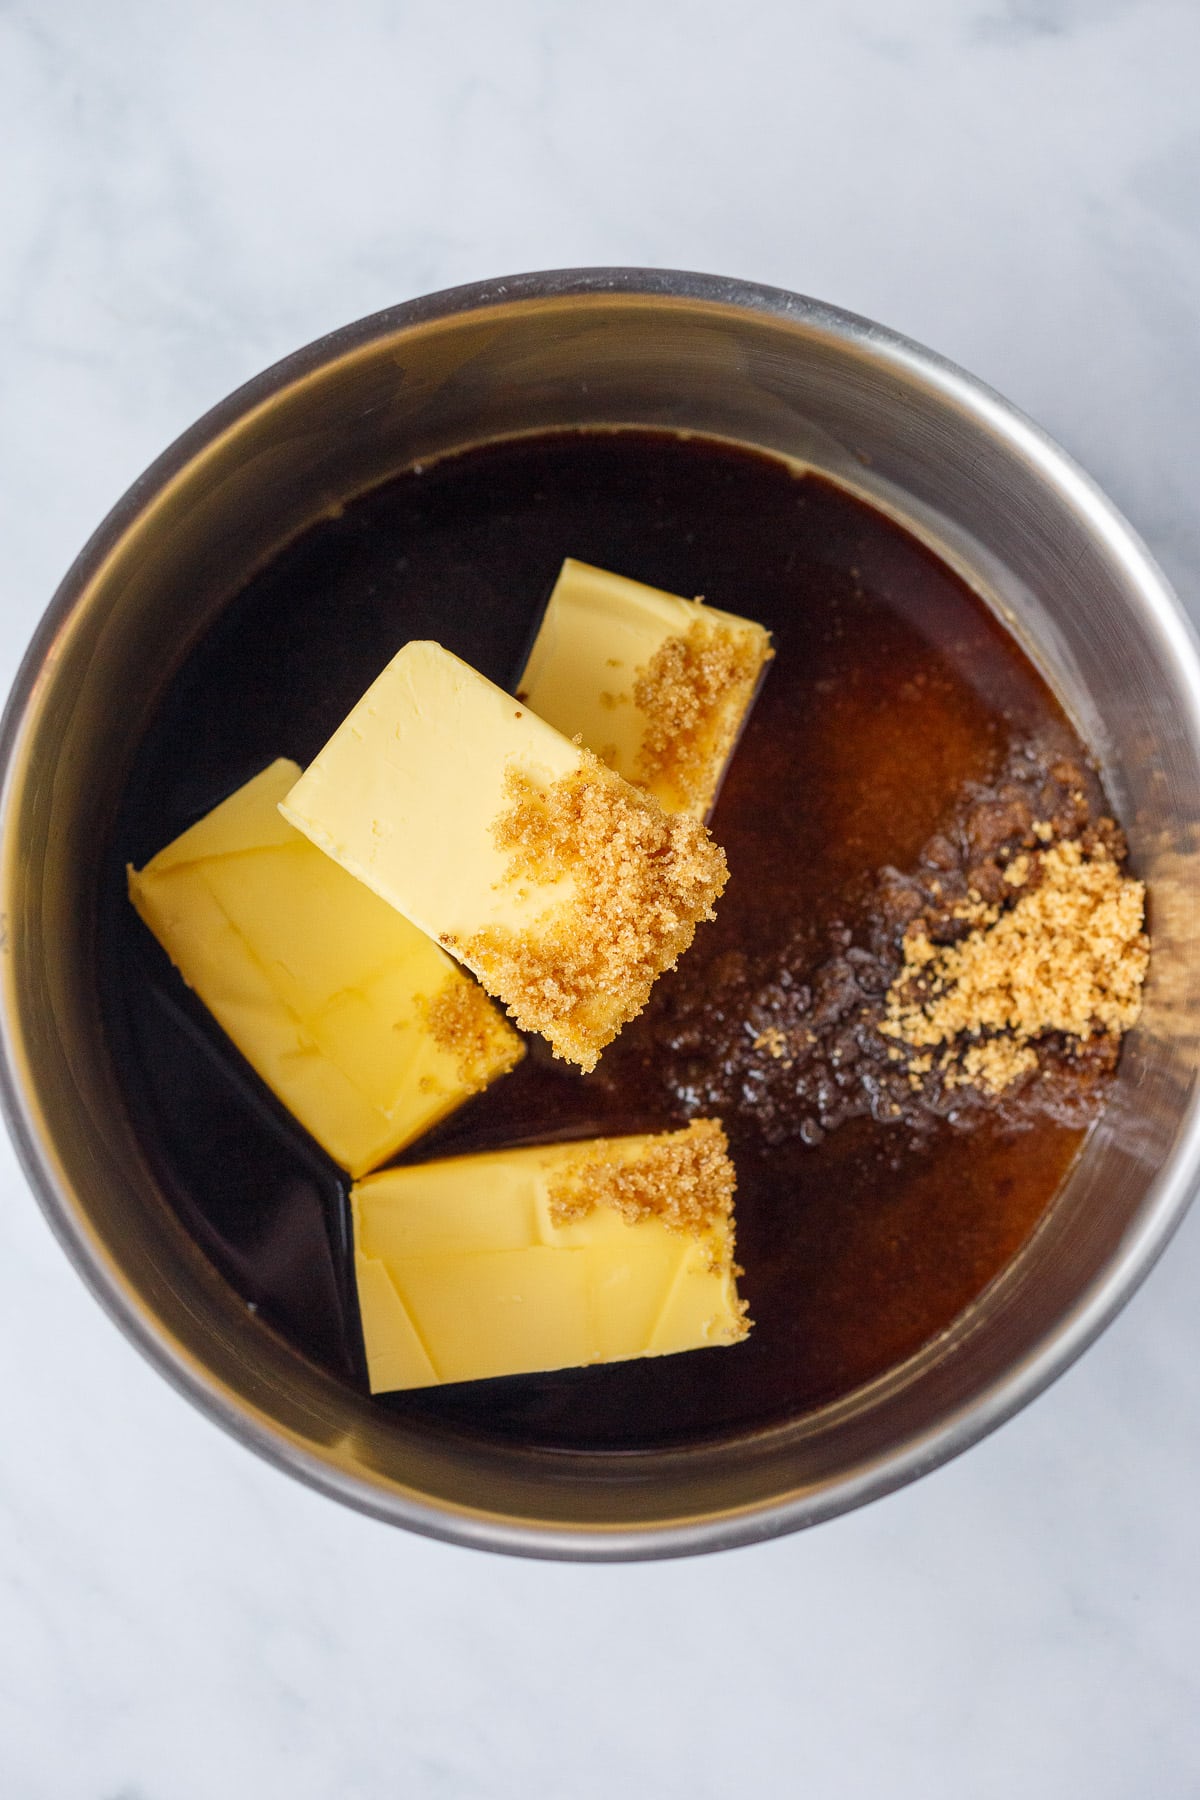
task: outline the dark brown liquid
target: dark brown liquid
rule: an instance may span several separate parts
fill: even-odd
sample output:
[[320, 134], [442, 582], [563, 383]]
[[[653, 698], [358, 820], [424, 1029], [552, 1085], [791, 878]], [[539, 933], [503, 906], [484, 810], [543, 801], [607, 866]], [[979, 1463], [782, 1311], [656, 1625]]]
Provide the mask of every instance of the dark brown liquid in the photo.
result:
[[[228, 1279], [268, 1320], [315, 1360], [364, 1386], [350, 1263], [344, 1179], [274, 1102], [179, 981], [124, 899], [123, 864], [141, 863], [276, 755], [308, 761], [394, 652], [411, 637], [433, 637], [511, 689], [563, 556], [571, 555], [764, 622], [778, 651], [712, 821], [732, 871], [718, 917], [588, 1078], [533, 1045], [523, 1065], [409, 1152], [415, 1158], [534, 1140], [677, 1126], [698, 1110], [710, 1062], [743, 1026], [739, 983], [720, 980], [732, 957], [797, 977], [828, 956], [828, 931], [864, 929], [873, 878], [884, 863], [906, 869], [960, 804], [965, 784], [994, 782], [1019, 742], [1047, 761], [1084, 753], [1042, 680], [981, 602], [930, 553], [866, 505], [774, 461], [712, 444], [639, 433], [561, 435], [491, 447], [398, 478], [307, 533], [239, 595], [174, 679], [132, 771], [107, 868], [100, 960], [103, 998], [132, 1116], [171, 1202]], [[977, 1110], [968, 1123], [929, 1118], [923, 1130], [865, 1113], [808, 1143], [774, 1089], [777, 1130], [765, 1133], [757, 1079], [725, 1072], [722, 1111], [738, 1172], [738, 1252], [756, 1330], [737, 1348], [389, 1397], [381, 1405], [456, 1429], [560, 1446], [627, 1446], [736, 1431], [798, 1414], [885, 1371], [943, 1330], [1009, 1261], [1050, 1203], [1083, 1133], [1045, 1113], [1019, 1122]], [[665, 1051], [671, 1018], [689, 1017], [689, 1055]]]

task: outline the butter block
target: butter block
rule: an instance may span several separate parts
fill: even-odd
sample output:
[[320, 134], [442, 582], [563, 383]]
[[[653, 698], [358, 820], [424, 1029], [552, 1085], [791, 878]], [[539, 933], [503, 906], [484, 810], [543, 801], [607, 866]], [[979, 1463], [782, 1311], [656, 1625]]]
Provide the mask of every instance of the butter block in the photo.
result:
[[279, 758], [128, 878], [130, 898], [181, 974], [261, 1078], [329, 1155], [352, 1175], [362, 1174], [402, 1149], [521, 1058], [522, 1043], [479, 988], [435, 943], [314, 847], [279, 814], [279, 803], [299, 777], [298, 764]]
[[563, 564], [517, 690], [535, 712], [567, 736], [576, 736], [626, 779], [651, 791], [667, 811], [708, 817], [771, 652], [769, 632], [756, 623], [569, 558]]
[[675, 963], [726, 882], [725, 857], [696, 820], [665, 815], [659, 805], [435, 642], [414, 641], [400, 650], [285, 798], [281, 811], [310, 840], [470, 968], [524, 1029], [544, 1034], [557, 1054], [592, 1069], [602, 1048], [642, 1007], [657, 976]]
[[666, 1354], [738, 1342], [750, 1328], [737, 1293], [732, 1205], [734, 1174], [718, 1122], [698, 1121], [683, 1132], [500, 1151], [381, 1171], [357, 1183], [351, 1191], [356, 1278], [372, 1393]]

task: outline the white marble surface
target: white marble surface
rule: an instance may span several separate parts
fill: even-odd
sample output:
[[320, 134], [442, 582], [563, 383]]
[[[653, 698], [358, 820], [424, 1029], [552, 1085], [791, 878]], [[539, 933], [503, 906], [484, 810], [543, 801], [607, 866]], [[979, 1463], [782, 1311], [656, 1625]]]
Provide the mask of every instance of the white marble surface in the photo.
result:
[[[0, 2], [0, 673], [4, 680], [75, 549], [140, 468], [205, 407], [265, 363], [328, 328], [394, 300], [467, 278], [570, 263], [643, 263], [717, 270], [801, 288], [886, 321], [958, 358], [1035, 414], [1108, 485], [1193, 604], [1200, 602], [1200, 126], [1200, 7], [1192, 0], [606, 0], [342, 0], [220, 0], [166, 8], [147, 0]], [[179, 1401], [111, 1328], [63, 1261], [6, 1150], [0, 1165], [0, 1794], [13, 1800], [204, 1800], [224, 1796], [700, 1800], [732, 1792], [844, 1799], [1194, 1800], [1200, 1771], [1200, 1212], [1108, 1336], [1048, 1396], [967, 1457], [898, 1496], [808, 1535], [698, 1563], [596, 1569], [516, 1563], [421, 1542], [341, 1510], [260, 1464]]]

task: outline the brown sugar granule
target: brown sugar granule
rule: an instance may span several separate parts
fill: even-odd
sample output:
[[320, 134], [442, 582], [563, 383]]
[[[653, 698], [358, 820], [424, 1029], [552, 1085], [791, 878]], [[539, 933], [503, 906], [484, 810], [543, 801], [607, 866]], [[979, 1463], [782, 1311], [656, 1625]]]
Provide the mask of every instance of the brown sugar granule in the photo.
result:
[[654, 796], [638, 791], [585, 750], [581, 769], [542, 788], [516, 767], [506, 774], [506, 794], [512, 803], [492, 828], [498, 848], [509, 853], [509, 881], [570, 882], [569, 897], [531, 932], [491, 926], [456, 946], [490, 993], [502, 999], [520, 1028], [545, 1035], [556, 1054], [590, 1071], [623, 1024], [641, 1012], [655, 980], [690, 946], [698, 921], [714, 918], [713, 905], [729, 878], [724, 853], [695, 818], [665, 813]]
[[903, 968], [888, 992], [882, 1031], [912, 1047], [945, 1047], [961, 1064], [947, 1073], [947, 1086], [968, 1083], [997, 1094], [1039, 1065], [1034, 1041], [1054, 1032], [1084, 1045], [1094, 1034], [1118, 1036], [1136, 1022], [1150, 948], [1143, 930], [1145, 885], [1122, 872], [1104, 834], [1097, 831], [1088, 842], [1068, 838], [1014, 860], [1005, 873], [1018, 895], [1009, 909], [988, 908], [961, 942], [936, 945], [921, 926], [905, 936]]
[[[741, 1274], [733, 1259], [735, 1240], [733, 1209], [736, 1175], [728, 1150], [728, 1139], [718, 1119], [697, 1119], [682, 1131], [664, 1135], [643, 1147], [634, 1161], [622, 1159], [616, 1146], [601, 1143], [592, 1147], [592, 1153], [561, 1176], [548, 1190], [551, 1222], [559, 1226], [587, 1217], [595, 1207], [611, 1207], [631, 1225], [652, 1217], [660, 1220], [672, 1230], [702, 1239], [710, 1234], [714, 1269]], [[740, 1338], [752, 1327], [742, 1301]]]
[[632, 698], [647, 721], [637, 763], [640, 781], [670, 790], [676, 807], [695, 808], [709, 804], [714, 775], [726, 758], [769, 652], [758, 640], [698, 619], [685, 635], [668, 637], [636, 679]]
[[515, 1066], [524, 1053], [524, 1045], [506, 1028], [502, 1028], [487, 996], [478, 984], [452, 977], [434, 997], [421, 1005], [425, 1022], [437, 1046], [457, 1057], [458, 1080], [473, 1091], [481, 1091], [491, 1080]]

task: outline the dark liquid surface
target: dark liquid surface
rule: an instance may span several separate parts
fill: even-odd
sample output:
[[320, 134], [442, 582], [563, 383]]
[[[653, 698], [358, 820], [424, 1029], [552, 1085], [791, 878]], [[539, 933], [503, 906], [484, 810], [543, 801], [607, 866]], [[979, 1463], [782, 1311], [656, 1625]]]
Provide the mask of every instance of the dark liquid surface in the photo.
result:
[[[563, 435], [491, 447], [402, 476], [309, 531], [241, 592], [174, 679], [132, 770], [106, 872], [100, 951], [102, 998], [137, 1133], [181, 1218], [243, 1297], [311, 1358], [365, 1388], [350, 1265], [344, 1180], [270, 1097], [180, 982], [124, 899], [124, 863], [139, 865], [276, 755], [307, 762], [396, 650], [411, 637], [433, 637], [510, 689], [566, 554], [763, 621], [777, 652], [711, 823], [732, 870], [718, 916], [588, 1078], [533, 1045], [524, 1063], [408, 1153], [413, 1159], [535, 1140], [673, 1127], [693, 1116], [702, 1084], [662, 1048], [668, 1018], [683, 1009], [700, 1031], [691, 1059], [696, 1073], [736, 1026], [714, 973], [748, 952], [762, 969], [820, 963], [829, 926], [863, 927], [871, 879], [885, 863], [905, 870], [960, 803], [964, 784], [994, 782], [1018, 741], [1046, 759], [1085, 754], [1044, 683], [982, 603], [928, 551], [860, 501], [771, 460], [696, 440], [622, 433]], [[632, 1446], [735, 1431], [796, 1415], [885, 1371], [947, 1327], [1013, 1257], [1050, 1202], [1083, 1137], [1080, 1129], [1045, 1116], [1014, 1123], [976, 1110], [966, 1130], [939, 1118], [917, 1133], [887, 1118], [856, 1117], [810, 1144], [795, 1130], [764, 1134], [751, 1078], [722, 1105], [738, 1175], [738, 1254], [756, 1330], [737, 1348], [387, 1397], [380, 1405], [454, 1429], [567, 1447]]]

